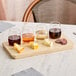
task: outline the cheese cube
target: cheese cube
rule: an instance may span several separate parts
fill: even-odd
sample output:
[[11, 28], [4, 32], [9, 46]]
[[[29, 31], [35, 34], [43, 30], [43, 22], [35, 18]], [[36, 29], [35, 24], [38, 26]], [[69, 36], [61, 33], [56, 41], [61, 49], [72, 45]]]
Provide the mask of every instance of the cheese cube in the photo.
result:
[[38, 45], [36, 42], [31, 42], [29, 43], [31, 48], [35, 50], [38, 49], [39, 46]]
[[51, 43], [49, 39], [45, 39], [43, 42], [43, 43], [45, 46], [49, 46], [50, 48], [51, 44]]
[[20, 53], [25, 49], [16, 43], [14, 43], [14, 49], [19, 53]]

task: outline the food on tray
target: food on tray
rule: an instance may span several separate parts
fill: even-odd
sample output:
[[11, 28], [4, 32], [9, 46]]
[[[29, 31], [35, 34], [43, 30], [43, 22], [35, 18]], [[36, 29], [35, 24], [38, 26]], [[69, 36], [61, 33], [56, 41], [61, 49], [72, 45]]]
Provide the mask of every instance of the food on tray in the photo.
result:
[[13, 43], [21, 44], [21, 37], [18, 35], [12, 35], [8, 37], [8, 41], [9, 45], [13, 46], [15, 44]]
[[14, 49], [19, 53], [20, 53], [25, 49], [23, 47], [16, 43], [14, 43]]
[[59, 44], [66, 45], [67, 44], [67, 40], [63, 38], [61, 39], [57, 39], [55, 42]]
[[31, 33], [24, 33], [26, 34], [22, 34], [22, 38], [24, 42], [27, 42], [34, 41], [34, 35]]
[[45, 46], [49, 46], [50, 48], [51, 44], [51, 43], [49, 39], [45, 39], [43, 42], [43, 43]]
[[38, 43], [34, 42], [30, 42], [29, 44], [31, 48], [35, 50], [38, 49], [39, 46]]
[[53, 39], [55, 39], [60, 38], [61, 34], [61, 29], [59, 28], [53, 28], [49, 30], [49, 37]]
[[48, 36], [46, 31], [44, 30], [39, 30], [37, 31], [36, 32], [36, 37], [37, 39], [42, 40], [46, 39]]

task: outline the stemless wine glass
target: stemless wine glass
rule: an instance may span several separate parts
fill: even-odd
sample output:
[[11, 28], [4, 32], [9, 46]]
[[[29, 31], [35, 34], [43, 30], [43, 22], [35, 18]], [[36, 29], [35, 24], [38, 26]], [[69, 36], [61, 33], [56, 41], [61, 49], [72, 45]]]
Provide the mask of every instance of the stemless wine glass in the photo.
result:
[[57, 21], [52, 21], [50, 25], [49, 33], [49, 37], [52, 39], [56, 39], [61, 37], [61, 26], [59, 22]]
[[21, 44], [21, 33], [20, 29], [16, 28], [12, 28], [14, 29], [9, 29], [9, 33], [8, 40], [9, 45], [13, 46], [15, 44], [13, 43]]
[[47, 31], [46, 26], [41, 25], [43, 26], [37, 25], [36, 28], [36, 39], [40, 40], [44, 40], [44, 39], [48, 38], [48, 34]]
[[23, 26], [22, 37], [23, 42], [27, 42], [34, 41], [34, 32], [32, 28], [28, 25], [29, 26]]

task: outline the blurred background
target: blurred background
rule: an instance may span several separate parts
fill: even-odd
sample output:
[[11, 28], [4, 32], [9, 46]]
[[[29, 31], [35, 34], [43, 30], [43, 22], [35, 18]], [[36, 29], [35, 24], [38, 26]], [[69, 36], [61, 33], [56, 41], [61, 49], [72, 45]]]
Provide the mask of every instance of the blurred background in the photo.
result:
[[[0, 0], [0, 20], [16, 21], [24, 21], [33, 22], [31, 21], [36, 22], [47, 22], [45, 23], [53, 21], [58, 21], [63, 24], [76, 24], [76, 0], [5, 0]], [[31, 17], [29, 18], [28, 18], [29, 12], [30, 12], [32, 11], [33, 21]], [[35, 3], [34, 5], [32, 4], [34, 1]], [[30, 10], [30, 6], [32, 5], [32, 7]], [[36, 1], [38, 2], [36, 3], [35, 1]], [[28, 19], [26, 19], [27, 17]]]
[[26, 9], [33, 0], [0, 0], [0, 20], [6, 20], [17, 21], [21, 21], [23, 16]]

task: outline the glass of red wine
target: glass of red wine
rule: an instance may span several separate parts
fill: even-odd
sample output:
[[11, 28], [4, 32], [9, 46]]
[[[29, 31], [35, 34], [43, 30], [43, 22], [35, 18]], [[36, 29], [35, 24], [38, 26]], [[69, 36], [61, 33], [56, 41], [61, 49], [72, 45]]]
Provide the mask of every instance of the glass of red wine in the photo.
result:
[[61, 26], [59, 22], [58, 21], [55, 21], [51, 22], [51, 23], [49, 31], [49, 37], [52, 39], [56, 39], [61, 37]]
[[20, 29], [12, 29], [14, 30], [9, 30], [8, 42], [10, 46], [14, 46], [14, 43], [21, 44], [21, 34]]

